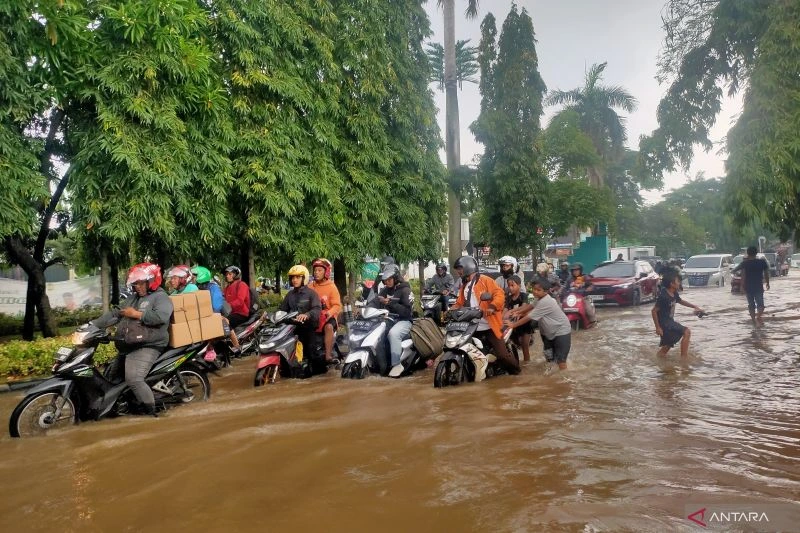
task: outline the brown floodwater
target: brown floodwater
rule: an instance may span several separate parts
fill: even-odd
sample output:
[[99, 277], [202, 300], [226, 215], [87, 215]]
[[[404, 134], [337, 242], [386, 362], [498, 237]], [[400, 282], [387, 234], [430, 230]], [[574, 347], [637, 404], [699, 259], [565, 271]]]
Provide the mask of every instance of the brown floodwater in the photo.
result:
[[[744, 298], [716, 288], [687, 290], [683, 296], [712, 312], [703, 321], [679, 305], [675, 317], [694, 331], [689, 357], [682, 361], [676, 347], [664, 361], [655, 356], [658, 341], [650, 317], [651, 306], [599, 309], [599, 327], [575, 333], [567, 371], [546, 373], [538, 337], [523, 373], [443, 390], [433, 389], [430, 369], [400, 381], [374, 377], [348, 382], [331, 373], [305, 381], [286, 380], [260, 389], [252, 388], [253, 358], [241, 360], [213, 380], [211, 401], [172, 409], [159, 419], [128, 417], [81, 424], [56, 434], [25, 440], [0, 437], [0, 528], [6, 531], [443, 531], [691, 531], [686, 509], [708, 503], [776, 505], [797, 514], [800, 483], [800, 276], [775, 280], [766, 296], [768, 312], [765, 328], [755, 332], [749, 323]], [[6, 422], [21, 393], [0, 394], [0, 419]]]

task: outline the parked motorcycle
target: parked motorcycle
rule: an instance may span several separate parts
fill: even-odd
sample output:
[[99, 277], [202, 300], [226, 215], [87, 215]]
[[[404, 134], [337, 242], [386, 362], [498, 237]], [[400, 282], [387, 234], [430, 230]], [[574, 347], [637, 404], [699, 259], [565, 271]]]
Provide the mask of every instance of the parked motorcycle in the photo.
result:
[[434, 387], [438, 388], [458, 385], [465, 381], [473, 382], [507, 373], [496, 361], [496, 356], [488, 353], [488, 349], [475, 335], [479, 323], [483, 315], [481, 309], [465, 307], [450, 311], [450, 321], [446, 327], [445, 342], [445, 350], [441, 358], [438, 362], [434, 374]]
[[260, 333], [257, 344], [258, 358], [254, 380], [254, 386], [261, 386], [267, 383], [275, 383], [279, 377], [290, 378], [306, 378], [319, 374], [327, 372], [327, 368], [322, 341], [322, 335], [315, 335], [311, 346], [303, 346], [298, 340], [296, 329], [299, 323], [295, 321], [298, 312], [277, 311], [268, 315], [267, 324]]
[[[53, 377], [30, 389], [12, 413], [9, 422], [9, 432], [12, 437], [30, 436], [44, 434], [51, 430], [62, 429], [80, 421], [97, 420], [103, 417], [130, 414], [136, 412], [138, 402], [126, 383], [118, 378], [101, 373], [94, 363], [94, 355], [98, 346], [111, 340], [107, 332], [88, 323], [80, 327], [72, 336], [73, 347], [59, 347], [53, 367]], [[211, 388], [205, 371], [194, 360], [196, 353], [208, 343], [196, 343], [191, 345], [166, 350], [158, 356], [145, 380], [153, 391], [157, 405], [188, 403], [209, 398]]]
[[350, 351], [343, 364], [341, 374], [341, 378], [362, 379], [371, 373], [397, 378], [408, 375], [424, 364], [411, 339], [407, 339], [402, 342], [403, 349], [400, 364], [389, 370], [390, 356], [387, 335], [395, 317], [386, 309], [378, 309], [366, 306], [361, 312], [361, 316], [349, 325], [349, 341]]
[[592, 321], [589, 316], [594, 316], [594, 305], [590, 299], [585, 296], [582, 292], [573, 290], [562, 295], [562, 308], [574, 330], [583, 329], [588, 329], [596, 325], [596, 320]]

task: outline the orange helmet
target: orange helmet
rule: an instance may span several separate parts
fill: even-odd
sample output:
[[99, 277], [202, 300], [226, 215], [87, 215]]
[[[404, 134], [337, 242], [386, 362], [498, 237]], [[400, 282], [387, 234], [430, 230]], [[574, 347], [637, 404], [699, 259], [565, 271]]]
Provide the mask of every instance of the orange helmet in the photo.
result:
[[324, 258], [316, 258], [312, 263], [312, 271], [317, 267], [324, 267], [324, 278], [330, 280], [332, 267], [331, 262]]

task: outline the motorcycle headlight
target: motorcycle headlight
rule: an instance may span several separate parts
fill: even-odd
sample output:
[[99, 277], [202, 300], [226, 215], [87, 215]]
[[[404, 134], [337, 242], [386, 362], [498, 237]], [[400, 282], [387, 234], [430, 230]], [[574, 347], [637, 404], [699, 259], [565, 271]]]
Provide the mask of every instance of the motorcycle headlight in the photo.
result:
[[458, 335], [448, 335], [445, 340], [445, 347], [450, 348], [455, 348], [459, 346], [464, 343], [467, 339], [465, 338], [466, 334], [460, 334]]
[[567, 296], [566, 300], [566, 304], [570, 307], [574, 307], [577, 303], [577, 296], [573, 294], [571, 294]]
[[72, 334], [71, 341], [73, 345], [80, 346], [84, 345], [85, 339], [93, 332], [89, 331], [77, 331]]
[[625, 284], [620, 284], [612, 286], [615, 288], [620, 288], [625, 289], [629, 288], [632, 284], [633, 283], [623, 283]]

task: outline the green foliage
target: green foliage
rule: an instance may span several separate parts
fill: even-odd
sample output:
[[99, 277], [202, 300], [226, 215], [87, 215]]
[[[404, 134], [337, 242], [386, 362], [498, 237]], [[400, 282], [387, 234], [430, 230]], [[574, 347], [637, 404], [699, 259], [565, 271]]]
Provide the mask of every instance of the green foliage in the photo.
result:
[[[17, 379], [27, 377], [44, 377], [50, 374], [54, 359], [54, 355], [58, 348], [64, 346], [71, 346], [70, 336], [45, 338], [32, 341], [10, 341], [0, 345], [0, 379]], [[112, 344], [104, 344], [99, 346], [94, 356], [95, 363], [102, 364], [112, 359], [118, 353]]]
[[641, 242], [656, 246], [657, 253], [663, 257], [669, 257], [677, 255], [687, 256], [705, 251], [706, 232], [699, 226], [680, 208], [663, 203], [659, 203], [654, 206], [646, 208], [642, 214], [642, 225], [639, 233]]
[[538, 243], [537, 228], [545, 224], [544, 205], [548, 183], [538, 145], [542, 110], [542, 100], [546, 87], [538, 71], [538, 62], [532, 21], [524, 8], [519, 14], [514, 4], [505, 20], [498, 42], [493, 42], [496, 34], [493, 16], [484, 20], [480, 50], [482, 104], [480, 117], [470, 126], [476, 137], [486, 147], [478, 168], [478, 182], [485, 219], [492, 222], [484, 226], [494, 247], [512, 252], [518, 252]]

